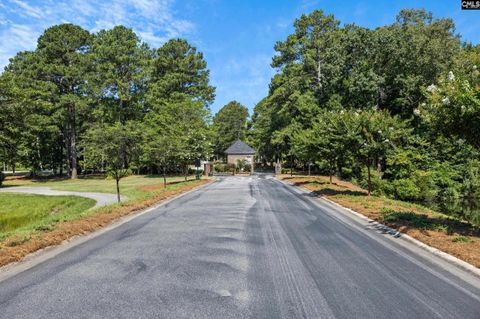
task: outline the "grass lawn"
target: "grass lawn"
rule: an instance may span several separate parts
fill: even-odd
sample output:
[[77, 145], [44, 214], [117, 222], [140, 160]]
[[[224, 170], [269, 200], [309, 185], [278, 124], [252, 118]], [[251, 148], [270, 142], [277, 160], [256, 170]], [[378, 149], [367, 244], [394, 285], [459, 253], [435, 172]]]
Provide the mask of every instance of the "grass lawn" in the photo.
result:
[[81, 215], [84, 212], [95, 205], [95, 201], [91, 199], [73, 196], [49, 196], [25, 194], [4, 193], [0, 195], [0, 239], [7, 237], [14, 234], [28, 233], [34, 230], [46, 230], [51, 229], [52, 225], [60, 221], [70, 220]]
[[480, 268], [480, 229], [470, 223], [439, 213], [420, 205], [376, 196], [367, 196], [367, 191], [351, 183], [335, 179], [331, 185], [326, 176], [297, 176], [281, 175], [280, 178], [297, 186], [301, 186], [320, 196], [325, 197], [343, 206], [358, 212], [374, 220], [387, 225], [411, 236], [429, 245], [444, 251], [468, 262]]
[[[162, 176], [129, 176], [120, 181], [121, 194], [128, 197], [127, 201], [98, 208], [88, 209], [95, 205], [95, 200], [74, 196], [52, 196], [6, 193], [0, 193], [0, 266], [19, 260], [29, 254], [45, 247], [59, 244], [74, 236], [88, 233], [105, 226], [121, 217], [146, 208], [159, 202], [209, 182], [209, 179], [196, 180], [191, 175], [186, 182], [184, 177], [171, 177], [167, 178], [168, 186], [164, 188]], [[9, 177], [2, 187], [34, 186], [49, 187], [55, 190], [89, 192], [116, 193], [115, 181], [99, 176], [86, 176], [76, 180], [62, 179], [32, 179]]]
[[[4, 183], [4, 187], [25, 186], [30, 186], [49, 187], [54, 190], [66, 191], [89, 192], [109, 193], [116, 194], [115, 180], [99, 176], [80, 176], [78, 180], [73, 180], [65, 178], [57, 179], [36, 179], [18, 178], [14, 179], [8, 178]], [[158, 176], [140, 175], [133, 175], [125, 178], [120, 181], [120, 191], [122, 195], [127, 196], [129, 200], [136, 200], [149, 197], [152, 191], [163, 189], [163, 177]], [[172, 184], [182, 182], [186, 179], [182, 175], [175, 177], [168, 177], [166, 182]], [[195, 179], [195, 176], [189, 176], [189, 180]]]

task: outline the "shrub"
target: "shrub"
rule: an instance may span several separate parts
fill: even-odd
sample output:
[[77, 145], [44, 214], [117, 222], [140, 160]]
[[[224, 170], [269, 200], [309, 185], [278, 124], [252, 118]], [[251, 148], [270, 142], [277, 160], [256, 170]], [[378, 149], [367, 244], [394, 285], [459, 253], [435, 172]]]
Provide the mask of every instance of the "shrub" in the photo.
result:
[[244, 167], [244, 171], [250, 172], [252, 168], [252, 165], [250, 163], [246, 163]]
[[244, 159], [238, 159], [236, 163], [236, 167], [237, 171], [244, 171], [245, 167], [245, 166], [247, 163], [248, 162]]
[[455, 242], [466, 243], [470, 242], [470, 239], [468, 237], [462, 236], [458, 236], [454, 238], [453, 237], [452, 242]]
[[4, 173], [0, 171], [0, 186], [2, 186], [3, 181], [4, 181], [6, 176], [5, 175]]
[[401, 179], [393, 180], [392, 184], [394, 189], [395, 195], [396, 198], [402, 200], [417, 200], [419, 199], [420, 189], [412, 178], [405, 178]]
[[224, 164], [217, 163], [219, 164], [214, 164], [214, 171], [217, 172], [222, 173], [220, 172], [225, 172], [226, 168], [226, 165]]
[[[197, 169], [195, 168], [189, 168], [188, 170], [188, 174], [191, 175], [196, 175], [197, 173]], [[198, 168], [200, 169], [198, 169], [198, 174], [201, 175], [203, 174], [203, 169]]]
[[[382, 179], [382, 173], [374, 169], [371, 169], [371, 180], [372, 192], [377, 195], [388, 195], [392, 193], [389, 189], [388, 181]], [[367, 168], [362, 168], [361, 174], [360, 178], [356, 181], [361, 188], [368, 189], [368, 173]]]

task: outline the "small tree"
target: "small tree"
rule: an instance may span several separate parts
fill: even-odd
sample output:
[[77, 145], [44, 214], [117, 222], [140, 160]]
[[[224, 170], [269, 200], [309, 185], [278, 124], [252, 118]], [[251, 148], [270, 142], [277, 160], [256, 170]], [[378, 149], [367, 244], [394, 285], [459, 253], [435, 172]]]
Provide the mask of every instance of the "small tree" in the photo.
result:
[[127, 122], [125, 125], [118, 123], [113, 124], [91, 129], [87, 132], [84, 144], [84, 148], [85, 166], [92, 168], [98, 168], [103, 164], [107, 169], [107, 174], [111, 177], [115, 179], [118, 202], [120, 202], [120, 180], [130, 174], [129, 163], [139, 154], [137, 145], [140, 140], [140, 135], [138, 131], [138, 125], [133, 122]]
[[162, 173], [165, 188], [167, 187], [166, 174], [168, 167], [174, 163], [182, 150], [182, 143], [181, 134], [174, 122], [166, 113], [161, 115], [154, 113], [152, 113], [147, 116], [143, 131], [142, 150], [142, 157], [143, 161], [152, 165], [155, 165]]
[[387, 111], [368, 110], [362, 112], [357, 116], [356, 123], [353, 123], [357, 131], [355, 135], [355, 139], [352, 144], [356, 158], [367, 168], [368, 194], [370, 196], [372, 189], [372, 178], [371, 169], [373, 165], [382, 159], [386, 158], [388, 150], [393, 148], [396, 143], [406, 134], [403, 123], [396, 118], [391, 116]]

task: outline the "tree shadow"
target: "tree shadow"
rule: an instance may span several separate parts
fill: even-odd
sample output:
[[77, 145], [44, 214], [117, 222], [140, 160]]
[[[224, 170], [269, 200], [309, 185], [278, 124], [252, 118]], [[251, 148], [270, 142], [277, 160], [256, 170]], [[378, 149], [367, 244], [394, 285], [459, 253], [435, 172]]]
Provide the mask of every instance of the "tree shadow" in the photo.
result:
[[414, 212], [404, 211], [392, 211], [384, 215], [384, 223], [389, 226], [397, 229], [402, 228], [402, 230], [420, 230], [424, 235], [428, 235], [428, 230], [431, 230], [445, 233], [449, 235], [456, 234], [463, 236], [468, 236], [480, 238], [480, 229], [467, 222], [462, 221], [446, 217], [446, 218], [429, 216], [425, 214], [419, 214]]
[[312, 193], [313, 193], [317, 196], [331, 196], [340, 195], [359, 196], [366, 196], [368, 195], [364, 192], [359, 191], [355, 191], [347, 189], [341, 190], [327, 187], [322, 189], [313, 191]]

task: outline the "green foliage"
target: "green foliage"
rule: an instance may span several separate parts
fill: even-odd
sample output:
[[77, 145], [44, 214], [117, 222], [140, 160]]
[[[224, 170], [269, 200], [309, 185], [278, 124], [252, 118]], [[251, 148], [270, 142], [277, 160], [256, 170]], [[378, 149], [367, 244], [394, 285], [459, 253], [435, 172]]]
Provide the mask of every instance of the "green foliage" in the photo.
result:
[[231, 101], [220, 109], [218, 113], [214, 116], [212, 129], [214, 130], [215, 140], [214, 153], [220, 158], [224, 156], [224, 151], [238, 139], [244, 140], [246, 136], [247, 128], [248, 109], [246, 107], [235, 101]]
[[451, 240], [453, 241], [451, 242], [460, 243], [468, 243], [472, 241], [467, 237], [463, 236], [457, 236]]
[[248, 163], [245, 159], [238, 159], [236, 162], [236, 170], [239, 171], [243, 171], [247, 169], [245, 168]]
[[[151, 49], [129, 28], [119, 26], [93, 34], [73, 24], [63, 24], [47, 28], [39, 39], [35, 51], [20, 52], [13, 58], [0, 77], [0, 160], [13, 168], [17, 165], [27, 166], [33, 174], [48, 168], [61, 175], [65, 170], [75, 179], [78, 169], [89, 169], [100, 170], [106, 167], [118, 178], [127, 174], [131, 168], [142, 169], [154, 167], [168, 167], [176, 171], [180, 165], [183, 170], [196, 159], [209, 157], [211, 150], [209, 123], [210, 117], [207, 106], [213, 101], [215, 88], [209, 85], [209, 72], [202, 54], [185, 40], [179, 39], [170, 40], [159, 49]], [[138, 136], [139, 129], [143, 134], [141, 139], [136, 137], [135, 157], [115, 154], [120, 144], [127, 145], [127, 134]], [[101, 147], [102, 128], [109, 134], [107, 143]], [[107, 162], [106, 157], [112, 157], [119, 163]]]

